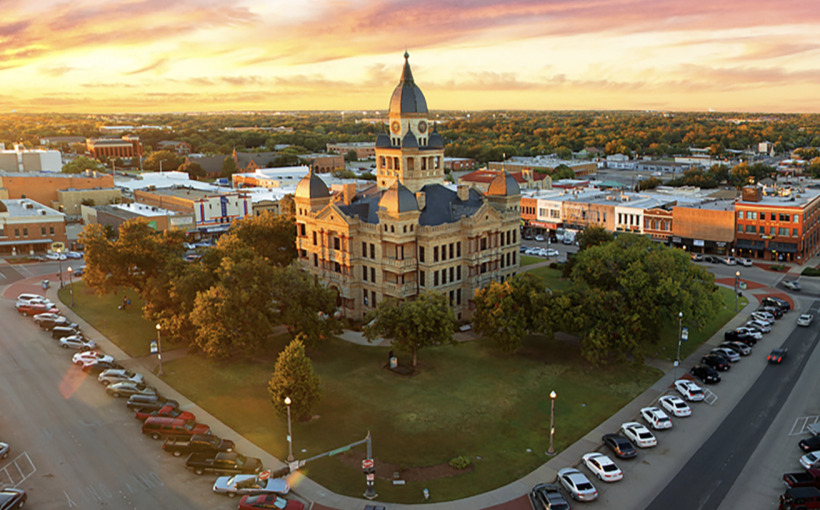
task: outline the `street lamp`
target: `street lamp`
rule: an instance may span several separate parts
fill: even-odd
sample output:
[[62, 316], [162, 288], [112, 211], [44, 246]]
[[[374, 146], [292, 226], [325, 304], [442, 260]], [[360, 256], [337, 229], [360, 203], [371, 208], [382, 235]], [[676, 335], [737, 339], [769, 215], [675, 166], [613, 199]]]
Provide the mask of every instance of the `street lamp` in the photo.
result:
[[554, 404], [557, 397], [557, 393], [553, 390], [549, 395], [551, 403], [550, 429], [550, 441], [548, 450], [546, 453], [550, 456], [554, 456], [556, 452], [555, 453], [554, 446], [554, 434], [555, 430], [554, 423]]
[[157, 335], [157, 342], [158, 352], [157, 352], [159, 364], [159, 368], [158, 375], [163, 377], [162, 360], [161, 337], [161, 324], [157, 323], [156, 325]]
[[63, 282], [62, 265], [61, 265], [63, 249], [58, 249], [54, 251], [56, 251], [58, 260], [59, 275], [60, 281], [60, 288], [62, 289], [64, 285]]
[[682, 319], [683, 315], [682, 311], [678, 313], [679, 319], [679, 329], [677, 345], [677, 351], [675, 363], [675, 377], [677, 380], [678, 367], [680, 363], [680, 351], [682, 336]]
[[735, 296], [735, 313], [739, 312], [738, 311], [738, 297], [739, 283], [740, 271], [736, 271], [735, 276], [734, 288]]
[[284, 402], [287, 408], [288, 432], [287, 438], [288, 446], [288, 455], [287, 460], [289, 463], [294, 461], [292, 443], [291, 415], [291, 405], [292, 401], [289, 396], [284, 399]]
[[68, 266], [67, 269], [69, 276], [70, 284], [71, 306], [73, 309], [74, 305], [73, 284], [73, 272], [72, 267]]

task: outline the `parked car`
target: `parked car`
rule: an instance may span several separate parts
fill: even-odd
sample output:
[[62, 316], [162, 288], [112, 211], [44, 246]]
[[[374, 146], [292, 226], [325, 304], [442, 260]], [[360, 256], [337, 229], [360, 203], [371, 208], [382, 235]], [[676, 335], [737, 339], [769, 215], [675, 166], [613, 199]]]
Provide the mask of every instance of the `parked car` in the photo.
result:
[[50, 251], [46, 253], [45, 257], [47, 260], [58, 261], [62, 261], [67, 259], [66, 255]]
[[696, 262], [700, 262], [704, 260], [704, 258], [702, 254], [698, 253], [692, 253], [691, 256], [692, 261]]
[[546, 256], [549, 257], [557, 257], [559, 254], [558, 250], [557, 250], [550, 248], [547, 250]]
[[607, 447], [614, 453], [616, 457], [623, 459], [630, 459], [637, 456], [637, 451], [632, 443], [625, 437], [618, 434], [607, 434], [602, 437], [602, 440]]
[[672, 422], [666, 413], [657, 407], [645, 407], [640, 410], [640, 413], [643, 419], [648, 422], [653, 429], [660, 430], [672, 428]]
[[771, 332], [771, 327], [769, 323], [756, 320], [749, 320], [745, 325], [745, 327], [749, 328], [758, 332], [766, 334]]
[[109, 362], [113, 362], [114, 360], [113, 356], [106, 355], [100, 352], [94, 351], [83, 351], [85, 352], [80, 352], [73, 355], [72, 362], [77, 365], [82, 365], [104, 361]]
[[[104, 360], [92, 361], [81, 365], [82, 370], [91, 374], [101, 372], [105, 370], [112, 369], [119, 369], [124, 368], [122, 365], [112, 359], [113, 360]], [[94, 351], [84, 351], [87, 352], [96, 352]], [[111, 358], [108, 355], [107, 358]]]
[[83, 253], [74, 251], [67, 251], [65, 254], [68, 259], [79, 259], [83, 258]]
[[175, 407], [179, 407], [179, 403], [174, 400], [168, 399], [158, 394], [148, 394], [136, 393], [138, 394], [131, 395], [125, 405], [130, 409], [135, 410], [152, 411], [157, 410], [167, 405], [171, 405]]
[[[745, 342], [756, 343], [757, 339], [754, 336], [751, 331], [745, 328], [737, 328], [737, 329], [725, 331], [724, 335], [724, 339], [728, 341], [738, 341]], [[751, 337], [750, 339], [746, 337]]]
[[4, 459], [8, 458], [10, 451], [10, 446], [9, 444], [4, 442], [0, 442], [0, 459]]
[[799, 326], [806, 327], [810, 326], [812, 322], [814, 317], [813, 314], [803, 314], [798, 317], [797, 321], [797, 325]]
[[698, 364], [690, 369], [690, 373], [694, 376], [698, 378], [705, 383], [716, 383], [720, 382], [721, 378], [717, 371], [710, 367], [702, 364]]
[[0, 489], [0, 510], [20, 509], [24, 507], [27, 500], [27, 495], [24, 490], [10, 487], [6, 488]]
[[814, 451], [815, 452], [810, 452], [800, 458], [800, 464], [807, 470], [815, 468], [820, 468], [820, 452]]
[[135, 418], [143, 421], [150, 417], [154, 416], [179, 419], [189, 421], [195, 421], [196, 417], [193, 413], [181, 410], [177, 407], [172, 405], [166, 405], [157, 410], [149, 411], [137, 410], [135, 413]]
[[220, 475], [241, 474], [254, 474], [259, 473], [262, 469], [262, 463], [259, 458], [247, 457], [241, 454], [234, 452], [221, 452], [214, 455], [207, 453], [191, 453], [186, 461], [186, 468], [193, 471], [199, 476], [207, 472]]
[[791, 304], [787, 301], [783, 299], [775, 297], [764, 297], [761, 301], [762, 306], [776, 306], [780, 308], [784, 313], [788, 312], [791, 308]]
[[265, 480], [260, 480], [257, 475], [245, 475], [222, 476], [217, 478], [213, 486], [214, 493], [221, 494], [225, 494], [230, 497], [234, 497], [238, 495], [277, 494], [286, 494], [290, 491], [290, 486], [286, 480], [282, 478], [269, 478]]
[[753, 261], [749, 258], [737, 258], [737, 262], [742, 265], [746, 267], [750, 267], [753, 266]]
[[731, 348], [725, 347], [716, 347], [709, 352], [711, 353], [723, 357], [733, 364], [739, 362], [741, 358], [739, 353]]
[[44, 305], [46, 304], [23, 302], [18, 302], [16, 305], [16, 309], [19, 314], [26, 316], [31, 316], [43, 313], [59, 313], [58, 309], [52, 306]]
[[[238, 510], [270, 509], [287, 510], [304, 510], [304, 504], [295, 500], [290, 500], [274, 494], [262, 494], [258, 495], [246, 495], [241, 498], [239, 503]], [[564, 507], [553, 506], [547, 508], [558, 508], [569, 509], [568, 505]]]
[[675, 381], [674, 385], [676, 390], [683, 396], [685, 400], [692, 402], [703, 401], [705, 396], [702, 388], [693, 381], [686, 379], [680, 379]]
[[100, 373], [97, 380], [104, 385], [107, 386], [113, 383], [129, 381], [137, 383], [144, 383], [144, 377], [142, 374], [136, 373], [126, 369], [109, 369]]
[[194, 435], [190, 438], [170, 437], [164, 441], [163, 446], [164, 450], [178, 457], [183, 455], [187, 456], [193, 453], [205, 453], [215, 455], [221, 452], [232, 452], [235, 446], [234, 441], [223, 439], [213, 435]]
[[615, 482], [623, 479], [623, 471], [606, 455], [597, 452], [593, 452], [582, 455], [582, 460], [585, 466], [600, 480], [607, 482]]
[[530, 503], [533, 510], [570, 510], [570, 506], [560, 491], [559, 487], [555, 484], [539, 483], [533, 488], [529, 494]]
[[692, 411], [689, 405], [681, 398], [673, 395], [665, 395], [659, 399], [660, 406], [676, 417], [686, 417], [691, 415]]
[[86, 339], [79, 335], [72, 335], [70, 336], [66, 336], [59, 339], [60, 347], [68, 349], [74, 349], [82, 351], [86, 351], [96, 349], [97, 345], [94, 340]]
[[727, 265], [737, 265], [737, 260], [733, 257], [729, 256], [722, 258], [722, 262]]
[[751, 318], [756, 321], [764, 323], [769, 325], [773, 325], [776, 319], [770, 314], [766, 312], [755, 311], [751, 313]]
[[767, 361], [772, 364], [781, 364], [786, 357], [788, 349], [784, 348], [778, 348], [771, 351], [767, 358]]
[[573, 499], [580, 501], [590, 501], [594, 500], [598, 497], [598, 493], [593, 484], [589, 481], [585, 475], [575, 468], [563, 468], [558, 471], [558, 480]]
[[69, 321], [59, 313], [49, 312], [38, 314], [33, 316], [34, 322], [40, 327], [44, 329], [50, 329], [51, 325], [52, 327], [56, 321], [61, 320], [65, 322]]
[[820, 488], [820, 469], [815, 468], [802, 472], [784, 473], [783, 478], [784, 482], [790, 487], [811, 487]]
[[808, 438], [802, 439], [799, 443], [799, 447], [805, 452], [809, 452], [816, 451], [820, 450], [820, 436], [813, 436]]
[[16, 300], [18, 303], [23, 302], [42, 302], [43, 300], [49, 303], [52, 302], [42, 295], [30, 293], [22, 293], [18, 295]]
[[731, 365], [730, 361], [721, 355], [710, 353], [702, 357], [701, 363], [710, 367], [717, 370], [723, 371], [727, 371], [730, 369]]
[[784, 313], [779, 307], [769, 306], [762, 306], [757, 309], [760, 311], [766, 312], [774, 316], [775, 320], [778, 320], [783, 317]]
[[809, 510], [820, 509], [820, 490], [813, 487], [801, 487], [797, 488], [789, 488], [781, 495], [778, 510]]
[[801, 286], [799, 282], [800, 281], [794, 280], [792, 281], [787, 281], [783, 282], [783, 286], [791, 290], [796, 291], [801, 291]]
[[737, 332], [745, 335], [750, 336], [756, 341], [762, 340], [763, 336], [762, 332], [754, 329], [743, 326], [736, 328]]
[[65, 337], [72, 336], [76, 336], [81, 337], [83, 336], [78, 325], [75, 322], [65, 326], [54, 326], [51, 330], [51, 338], [58, 340]]
[[169, 437], [177, 437], [188, 438], [198, 434], [210, 434], [210, 429], [208, 425], [188, 420], [153, 416], [148, 418], [143, 422], [142, 429], [142, 433], [156, 440]]
[[657, 445], [657, 440], [653, 434], [643, 425], [637, 422], [627, 422], [621, 425], [621, 430], [624, 435], [638, 447], [643, 448], [649, 448]]
[[111, 384], [106, 388], [106, 392], [113, 397], [129, 397], [135, 394], [146, 394], [148, 395], [157, 394], [156, 389], [143, 383], [136, 383], [129, 381], [122, 382]]
[[535, 236], [535, 241], [540, 242], [544, 242], [545, 240], [544, 236], [539, 234]]
[[75, 278], [76, 277], [82, 277], [84, 274], [84, 267], [80, 267], [80, 268], [75, 269], [73, 274]]
[[747, 345], [742, 342], [735, 341], [733, 342], [723, 342], [718, 346], [731, 349], [737, 353], [742, 356], [747, 356], [751, 354], [751, 348]]

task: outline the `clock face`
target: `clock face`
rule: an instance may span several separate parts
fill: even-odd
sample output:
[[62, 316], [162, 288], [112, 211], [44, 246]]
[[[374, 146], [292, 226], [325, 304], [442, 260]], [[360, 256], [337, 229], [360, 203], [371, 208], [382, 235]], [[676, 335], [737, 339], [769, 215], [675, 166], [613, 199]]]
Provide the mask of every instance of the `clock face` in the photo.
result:
[[419, 121], [418, 128], [419, 132], [422, 133], [426, 132], [427, 128], [427, 124], [425, 121], [421, 121], [420, 123]]
[[393, 133], [399, 133], [401, 129], [400, 123], [398, 121], [394, 121], [391, 125], [391, 129]]

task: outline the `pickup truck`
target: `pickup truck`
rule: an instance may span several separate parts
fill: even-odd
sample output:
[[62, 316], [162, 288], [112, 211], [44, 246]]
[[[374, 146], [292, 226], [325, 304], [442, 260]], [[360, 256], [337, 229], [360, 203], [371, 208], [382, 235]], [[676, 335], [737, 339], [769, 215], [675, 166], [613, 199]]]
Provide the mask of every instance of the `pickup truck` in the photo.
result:
[[181, 411], [176, 406], [170, 405], [165, 405], [158, 410], [150, 411], [143, 410], [141, 409], [136, 411], [135, 418], [143, 421], [152, 416], [175, 418], [195, 421], [196, 419], [194, 414], [187, 411]]
[[784, 481], [788, 486], [793, 488], [798, 487], [813, 487], [820, 488], [820, 469], [812, 469], [802, 472], [785, 473], [783, 476]]
[[207, 454], [212, 457], [221, 452], [232, 452], [235, 445], [233, 441], [225, 439], [221, 439], [212, 435], [193, 435], [190, 440], [186, 440], [175, 438], [170, 438], [165, 441], [163, 445], [164, 450], [178, 457], [184, 454], [189, 455], [195, 453]]
[[215, 457], [210, 454], [204, 453], [192, 453], [186, 461], [186, 468], [194, 471], [197, 475], [201, 475], [206, 472], [210, 472], [222, 475], [239, 474], [255, 474], [260, 472], [262, 468], [262, 464], [261, 460], [257, 458], [247, 457], [238, 453], [217, 453]]

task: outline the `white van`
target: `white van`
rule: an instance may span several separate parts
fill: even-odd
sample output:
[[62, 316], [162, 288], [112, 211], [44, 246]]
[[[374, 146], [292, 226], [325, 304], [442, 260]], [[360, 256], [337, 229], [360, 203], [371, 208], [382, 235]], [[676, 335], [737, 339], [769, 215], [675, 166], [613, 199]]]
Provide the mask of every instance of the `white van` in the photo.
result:
[[42, 295], [26, 293], [22, 293], [17, 297], [17, 301], [26, 301], [26, 302], [34, 300], [45, 299]]
[[562, 241], [564, 245], [570, 245], [575, 243], [576, 231], [569, 230], [565, 230]]
[[43, 296], [35, 294], [23, 293], [18, 296], [17, 300], [17, 304], [23, 303], [27, 304], [31, 304], [38, 303], [43, 304], [49, 307], [54, 307], [54, 303], [49, 300]]

